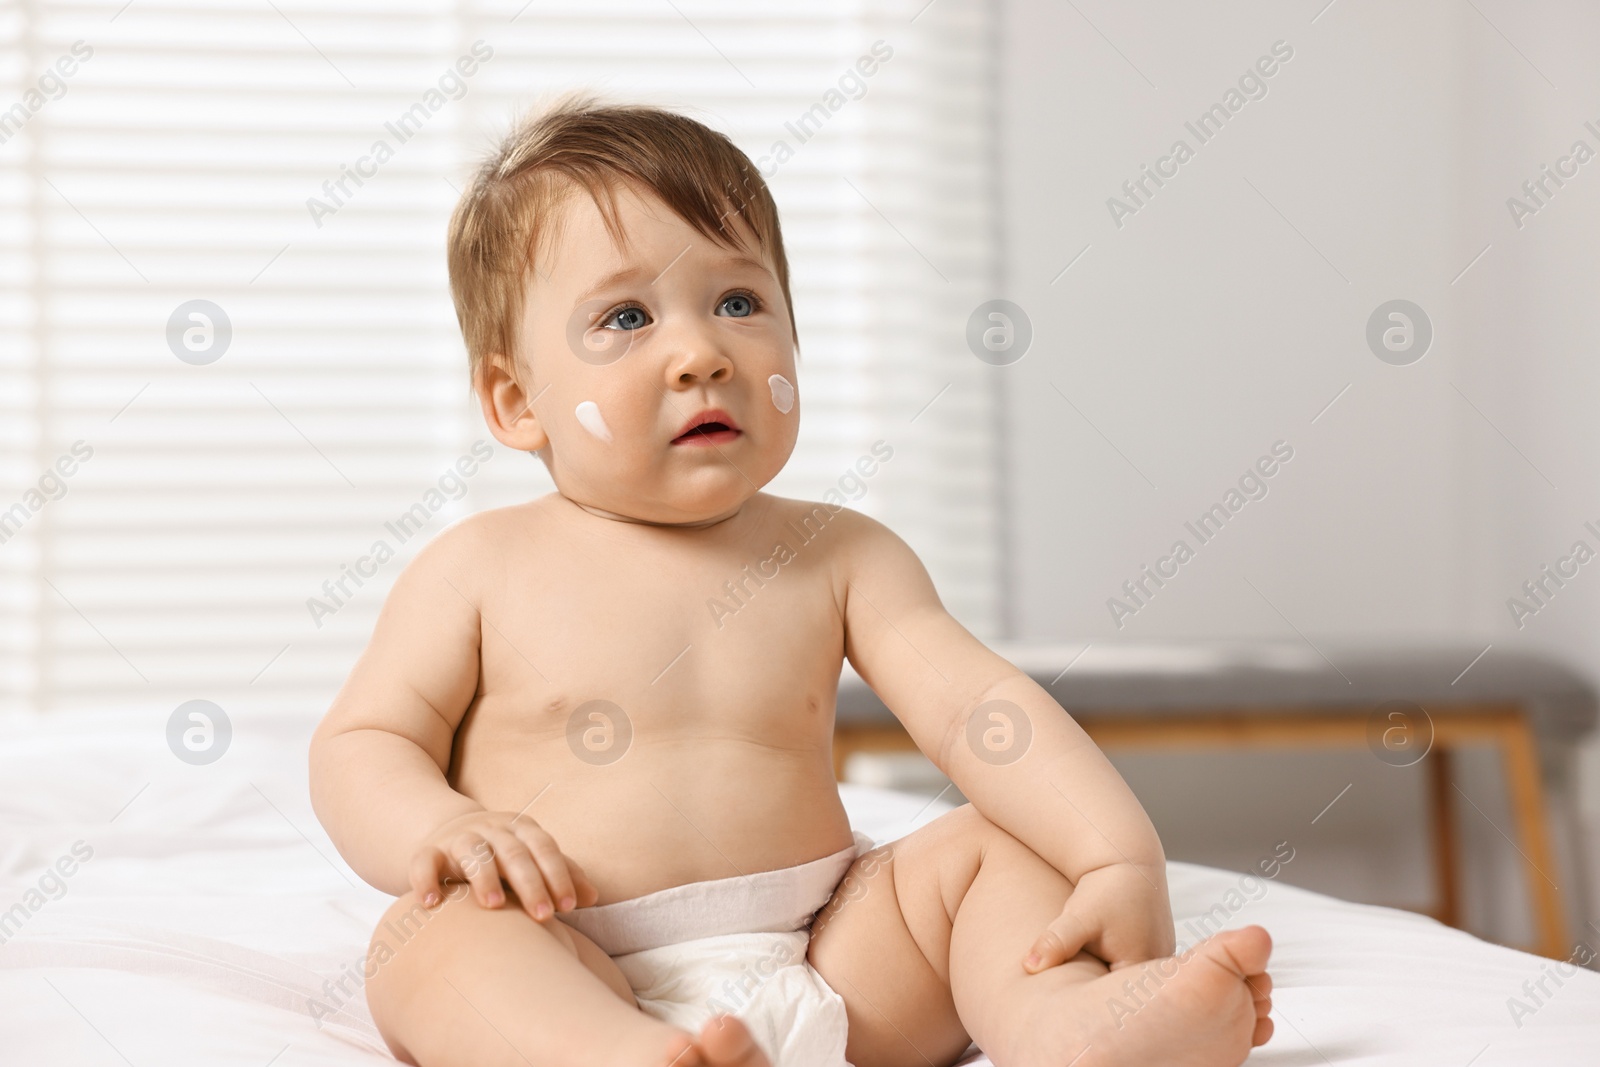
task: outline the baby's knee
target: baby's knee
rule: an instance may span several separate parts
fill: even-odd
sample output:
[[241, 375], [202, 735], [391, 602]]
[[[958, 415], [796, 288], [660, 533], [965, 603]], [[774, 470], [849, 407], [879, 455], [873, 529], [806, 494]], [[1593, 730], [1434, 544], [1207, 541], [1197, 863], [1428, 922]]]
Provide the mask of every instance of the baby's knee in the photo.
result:
[[940, 820], [948, 833], [961, 839], [981, 843], [987, 843], [998, 836], [1010, 837], [1007, 832], [984, 816], [970, 801], [954, 809], [942, 816]]
[[986, 817], [973, 805], [969, 803], [956, 808], [942, 816], [928, 828], [938, 827], [939, 835], [929, 842], [945, 864], [957, 864], [959, 869], [975, 875], [979, 867], [994, 864], [1006, 867], [1032, 863], [1048, 865], [1026, 844]]
[[369, 941], [364, 970], [364, 987], [369, 1011], [378, 1030], [393, 1054], [403, 1063], [416, 1063], [399, 1040], [397, 1021], [405, 1018], [417, 980], [408, 964], [419, 952], [414, 942], [436, 920], [438, 909], [429, 909], [411, 892], [394, 900], [377, 924]]
[[390, 962], [401, 958], [401, 949], [413, 944], [429, 929], [440, 925], [449, 926], [456, 917], [455, 912], [465, 907], [475, 907], [465, 884], [447, 887], [444, 900], [434, 907], [427, 907], [414, 892], [408, 892], [395, 900], [384, 913], [370, 939], [368, 951], [368, 969], [387, 967]]
[[413, 892], [408, 892], [395, 900], [385, 912], [375, 929], [369, 944], [369, 959], [383, 947], [394, 947], [389, 943], [394, 940], [409, 941], [420, 933], [432, 921], [439, 908], [427, 908]]
[[408, 892], [394, 901], [386, 911], [375, 928], [369, 941], [365, 963], [366, 986], [369, 1002], [385, 999], [397, 972], [404, 970], [406, 962], [417, 953], [414, 947], [410, 954], [403, 951], [417, 940], [429, 926], [434, 924], [448, 901], [435, 908], [427, 908], [414, 893]]

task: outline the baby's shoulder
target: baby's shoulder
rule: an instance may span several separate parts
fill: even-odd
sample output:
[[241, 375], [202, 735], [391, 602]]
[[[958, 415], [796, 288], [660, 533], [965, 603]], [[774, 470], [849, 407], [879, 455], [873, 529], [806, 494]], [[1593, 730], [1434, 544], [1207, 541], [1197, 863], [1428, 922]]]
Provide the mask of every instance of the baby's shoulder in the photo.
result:
[[453, 567], [500, 556], [508, 543], [526, 543], [544, 520], [548, 507], [544, 497], [522, 503], [478, 511], [453, 521], [443, 529], [418, 553], [417, 561], [426, 565], [445, 565]]
[[762, 491], [758, 496], [765, 504], [764, 518], [768, 522], [783, 525], [807, 524], [813, 528], [833, 527], [842, 530], [854, 530], [864, 520], [868, 522], [873, 521], [865, 515], [839, 503], [828, 500], [820, 501], [785, 497]]
[[[899, 538], [883, 523], [859, 511], [827, 499], [816, 501], [781, 497], [763, 492], [768, 502], [768, 516], [771, 529], [791, 534], [809, 544], [814, 543], [828, 553], [840, 556], [852, 556], [881, 550], [886, 544], [899, 542]], [[826, 530], [827, 537], [819, 537]]]

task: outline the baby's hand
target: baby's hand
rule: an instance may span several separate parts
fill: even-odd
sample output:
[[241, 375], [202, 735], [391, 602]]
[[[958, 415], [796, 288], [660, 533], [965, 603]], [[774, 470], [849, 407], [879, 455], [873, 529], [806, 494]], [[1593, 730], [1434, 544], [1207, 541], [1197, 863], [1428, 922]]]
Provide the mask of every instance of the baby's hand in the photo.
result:
[[530, 916], [539, 922], [550, 920], [556, 912], [595, 905], [599, 894], [578, 864], [561, 852], [552, 837], [531, 818], [513, 813], [478, 811], [453, 819], [433, 832], [414, 856], [410, 868], [410, 883], [418, 898], [429, 908], [443, 900], [442, 880], [460, 880], [469, 883], [478, 902], [486, 908], [499, 908], [506, 900], [501, 881], [510, 887]]
[[1023, 964], [1027, 973], [1036, 973], [1066, 961], [1086, 950], [1104, 961], [1113, 969], [1171, 955], [1176, 945], [1168, 895], [1162, 887], [1165, 872], [1145, 870], [1130, 863], [1118, 863], [1083, 874], [1058, 916], [1035, 942]]

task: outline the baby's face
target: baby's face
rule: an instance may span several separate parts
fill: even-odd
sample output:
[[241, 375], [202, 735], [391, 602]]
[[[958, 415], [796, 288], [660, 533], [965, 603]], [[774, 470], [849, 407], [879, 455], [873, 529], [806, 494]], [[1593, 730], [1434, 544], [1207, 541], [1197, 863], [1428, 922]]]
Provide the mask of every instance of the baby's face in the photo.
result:
[[[652, 195], [622, 187], [617, 194], [618, 218], [628, 241], [617, 248], [590, 196], [575, 191], [563, 205], [560, 235], [549, 243], [530, 282], [519, 344], [526, 394], [501, 380], [502, 408], [527, 407], [518, 435], [501, 441], [539, 453], [561, 493], [577, 503], [636, 520], [660, 523], [701, 523], [729, 517], [781, 470], [796, 442], [799, 412], [790, 317], [769, 257], [755, 252], [751, 235], [742, 251], [708, 240]], [[516, 411], [502, 410], [502, 425]]]

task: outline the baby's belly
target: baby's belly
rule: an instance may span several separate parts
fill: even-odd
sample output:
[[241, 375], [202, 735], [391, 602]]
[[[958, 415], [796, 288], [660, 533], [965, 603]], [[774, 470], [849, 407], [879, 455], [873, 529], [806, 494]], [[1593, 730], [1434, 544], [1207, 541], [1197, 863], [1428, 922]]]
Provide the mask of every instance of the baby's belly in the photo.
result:
[[681, 739], [634, 744], [612, 764], [576, 759], [564, 740], [498, 746], [481, 737], [459, 763], [455, 787], [492, 811], [524, 812], [554, 837], [562, 852], [579, 864], [599, 891], [601, 904], [629, 899], [672, 886], [790, 867], [832, 854], [853, 843], [827, 751], [776, 749], [728, 739]]

